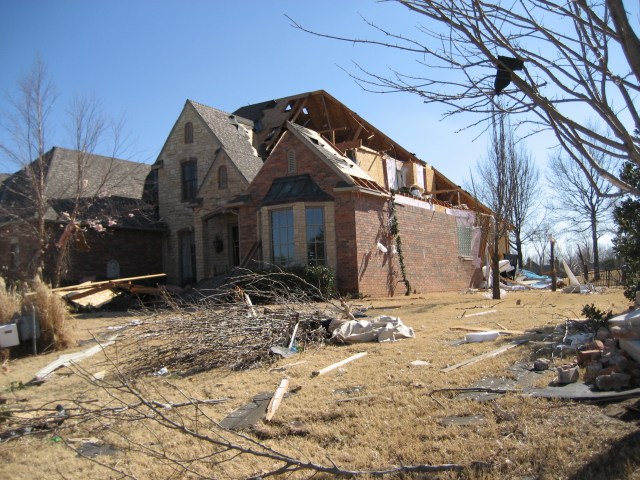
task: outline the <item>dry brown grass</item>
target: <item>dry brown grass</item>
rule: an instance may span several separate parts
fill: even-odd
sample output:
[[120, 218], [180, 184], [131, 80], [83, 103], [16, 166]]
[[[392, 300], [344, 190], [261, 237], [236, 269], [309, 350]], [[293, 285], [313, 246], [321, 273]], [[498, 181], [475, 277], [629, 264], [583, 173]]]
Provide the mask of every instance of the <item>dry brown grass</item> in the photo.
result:
[[4, 278], [0, 277], [0, 325], [10, 323], [15, 315], [20, 312], [20, 297], [14, 289], [7, 286]]
[[40, 345], [39, 350], [44, 351], [51, 349], [56, 350], [62, 350], [71, 346], [73, 341], [72, 328], [72, 324], [73, 320], [62, 298], [56, 294], [41, 280], [38, 278], [33, 282], [31, 294], [24, 297], [23, 302], [23, 306], [28, 313], [35, 307], [36, 315], [39, 321], [41, 334], [39, 341]]
[[[500, 356], [445, 374], [441, 369], [470, 357], [496, 348], [508, 340], [502, 337], [495, 342], [452, 346], [450, 342], [465, 335], [448, 327], [459, 325], [495, 329], [498, 323], [511, 330], [552, 327], [579, 316], [584, 303], [593, 303], [600, 309], [621, 312], [628, 306], [620, 290], [612, 290], [600, 295], [585, 296], [546, 292], [512, 293], [501, 303], [473, 294], [436, 294], [366, 301], [376, 307], [368, 313], [396, 315], [416, 330], [417, 338], [393, 343], [309, 348], [292, 358], [279, 360], [275, 367], [302, 361], [306, 362], [280, 371], [268, 366], [240, 372], [218, 369], [187, 377], [145, 377], [131, 383], [149, 398], [161, 401], [185, 402], [185, 395], [196, 398], [230, 398], [226, 403], [165, 411], [165, 415], [216, 439], [220, 435], [244, 445], [256, 441], [298, 459], [350, 469], [376, 469], [396, 465], [459, 463], [469, 467], [463, 472], [438, 473], [430, 476], [402, 474], [397, 478], [563, 479], [640, 478], [640, 438], [635, 421], [625, 421], [606, 415], [605, 405], [531, 398], [513, 392], [485, 402], [457, 398], [453, 392], [430, 393], [435, 389], [465, 387], [487, 376], [513, 376], [508, 368], [518, 361], [531, 361], [541, 345], [532, 343], [515, 348]], [[244, 478], [274, 469], [276, 461], [226, 452], [211, 456], [215, 446], [159, 425], [155, 420], [122, 416], [102, 416], [92, 421], [70, 418], [59, 431], [29, 436], [0, 445], [0, 463], [7, 478], [122, 478], [117, 474], [75, 454], [73, 437], [95, 437], [122, 447], [118, 455], [95, 458], [139, 478], [198, 478], [184, 469], [196, 469], [202, 476], [214, 478]], [[107, 384], [118, 386], [115, 365], [105, 364], [102, 356], [83, 361], [82, 371], [62, 370], [43, 386], [11, 391], [10, 383], [31, 378], [34, 372], [55, 358], [55, 354], [12, 361], [9, 372], [0, 373], [0, 387], [12, 408], [64, 405], [68, 408], [100, 408], [134, 400], [126, 391], [92, 387], [82, 376], [109, 368]], [[259, 392], [273, 392], [284, 375], [290, 379], [290, 388], [301, 387], [299, 391], [285, 399], [271, 423], [260, 422], [244, 439], [220, 431], [215, 424]], [[78, 318], [77, 334], [84, 339], [104, 331], [106, 324], [124, 324], [132, 318], [90, 318]], [[311, 372], [364, 350], [369, 355], [325, 375], [313, 378]], [[483, 423], [469, 426], [444, 426], [441, 420], [452, 415], [482, 415]], [[166, 460], [200, 457], [201, 461], [178, 466]], [[107, 354], [117, 366], [118, 346], [107, 348]], [[412, 367], [411, 360], [431, 361], [431, 366]], [[554, 376], [550, 373], [540, 376], [539, 385], [547, 384]], [[495, 313], [467, 318], [468, 314], [492, 309]], [[67, 443], [51, 442], [55, 432]], [[299, 473], [290, 478], [308, 478], [312, 473]], [[340, 391], [359, 386], [349, 394]]]

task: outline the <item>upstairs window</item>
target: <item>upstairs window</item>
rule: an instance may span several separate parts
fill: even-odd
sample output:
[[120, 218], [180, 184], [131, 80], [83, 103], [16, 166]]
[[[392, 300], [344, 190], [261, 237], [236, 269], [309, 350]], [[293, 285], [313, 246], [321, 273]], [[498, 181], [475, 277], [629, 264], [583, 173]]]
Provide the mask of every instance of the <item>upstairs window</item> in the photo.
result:
[[296, 171], [296, 154], [295, 150], [289, 150], [287, 153], [287, 169], [288, 173], [295, 173]]
[[190, 201], [195, 199], [197, 191], [197, 162], [195, 158], [191, 158], [182, 162], [181, 167], [182, 193], [182, 201]]
[[457, 227], [458, 241], [458, 252], [459, 256], [466, 257], [470, 257], [471, 255], [472, 238], [473, 228], [469, 226], [458, 223]]
[[184, 143], [187, 144], [193, 143], [193, 125], [191, 122], [187, 122], [184, 127]]
[[228, 183], [227, 170], [226, 166], [220, 166], [218, 169], [218, 188], [220, 189], [224, 189], [228, 188]]

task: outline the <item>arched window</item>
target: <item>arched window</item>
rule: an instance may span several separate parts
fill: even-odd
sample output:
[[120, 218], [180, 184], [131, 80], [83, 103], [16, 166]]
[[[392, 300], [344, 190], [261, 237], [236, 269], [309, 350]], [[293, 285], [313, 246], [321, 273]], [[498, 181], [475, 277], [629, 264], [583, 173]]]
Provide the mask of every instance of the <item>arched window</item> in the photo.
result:
[[218, 169], [218, 188], [221, 189], [226, 189], [228, 186], [228, 181], [227, 170], [226, 166], [220, 166]]
[[184, 127], [184, 141], [186, 144], [193, 143], [193, 125], [191, 122], [187, 122]]

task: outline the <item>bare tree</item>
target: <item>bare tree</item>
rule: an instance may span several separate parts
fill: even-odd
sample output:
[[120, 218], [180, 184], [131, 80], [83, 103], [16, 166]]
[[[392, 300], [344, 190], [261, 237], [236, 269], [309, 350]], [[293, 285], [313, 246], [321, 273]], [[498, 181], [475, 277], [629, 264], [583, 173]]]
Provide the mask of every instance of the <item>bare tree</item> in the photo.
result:
[[[612, 224], [612, 216], [615, 199], [606, 195], [613, 191], [614, 187], [597, 174], [591, 167], [587, 168], [592, 181], [585, 175], [583, 170], [574, 162], [565, 156], [559, 154], [551, 158], [548, 174], [548, 181], [552, 189], [551, 203], [554, 207], [554, 217], [565, 225], [566, 230], [579, 235], [586, 233], [590, 235], [590, 246], [594, 267], [594, 279], [599, 280], [599, 264], [598, 241], [607, 230], [607, 226]], [[611, 168], [613, 162], [599, 152], [592, 152], [592, 156], [598, 159], [599, 163], [607, 168]]]
[[542, 190], [539, 184], [539, 172], [530, 154], [522, 144], [516, 145], [512, 139], [514, 158], [512, 164], [512, 168], [509, 172], [513, 189], [513, 203], [510, 217], [512, 242], [518, 258], [518, 268], [523, 269], [523, 244], [530, 239], [531, 226], [529, 225], [539, 211]]
[[471, 180], [472, 184], [471, 188], [474, 193], [493, 213], [489, 242], [492, 270], [493, 299], [500, 299], [500, 274], [499, 267], [501, 242], [508, 237], [510, 228], [510, 219], [513, 211], [515, 184], [512, 172], [516, 170], [517, 159], [513, 137], [509, 131], [504, 113], [497, 113], [492, 126], [490, 143], [486, 157], [477, 163], [476, 178], [472, 175]]
[[[424, 102], [444, 104], [450, 107], [445, 116], [468, 112], [479, 114], [480, 118], [474, 125], [490, 122], [494, 109], [494, 95], [501, 94], [505, 111], [518, 115], [520, 125], [531, 134], [545, 130], [553, 132], [559, 145], [586, 175], [600, 195], [618, 194], [600, 191], [596, 179], [600, 176], [622, 191], [640, 196], [640, 190], [620, 177], [619, 172], [602, 165], [593, 151], [640, 166], [640, 117], [635, 100], [640, 90], [640, 41], [631, 26], [622, 0], [555, 2], [548, 0], [517, 0], [513, 2], [394, 0], [416, 14], [424, 23], [417, 25], [415, 36], [393, 32], [372, 23], [372, 39], [358, 39], [314, 32], [293, 21], [295, 27], [313, 34], [358, 44], [376, 45], [416, 54], [421, 71], [417, 74], [392, 71], [378, 74], [358, 65], [358, 73], [350, 74], [366, 89], [378, 92], [409, 92], [419, 95]], [[595, 117], [608, 134], [589, 127], [581, 119]]]
[[[18, 83], [18, 97], [12, 100], [14, 111], [12, 115], [7, 116], [5, 127], [14, 141], [14, 149], [0, 143], [0, 150], [15, 163], [24, 167], [21, 173], [25, 182], [31, 186], [29, 192], [21, 191], [10, 192], [29, 201], [23, 206], [33, 211], [32, 221], [28, 222], [28, 226], [37, 242], [37, 246], [32, 264], [37, 269], [42, 269], [48, 241], [45, 223], [45, 217], [48, 206], [45, 189], [46, 175], [46, 152], [48, 148], [46, 141], [50, 118], [57, 95], [56, 90], [49, 78], [45, 64], [38, 56], [33, 67]], [[15, 212], [2, 212], [11, 217]], [[18, 212], [17, 218], [23, 218], [22, 212]]]
[[[14, 113], [8, 116], [8, 122], [5, 126], [10, 135], [11, 144], [0, 144], [0, 150], [20, 169], [10, 181], [4, 183], [0, 195], [0, 220], [10, 220], [21, 227], [31, 242], [37, 243], [38, 247], [25, 278], [33, 278], [38, 270], [56, 285], [62, 280], [70, 262], [71, 240], [83, 236], [82, 215], [100, 198], [107, 197], [120, 185], [126, 183], [134, 172], [117, 172], [115, 167], [117, 151], [128, 147], [128, 138], [122, 134], [124, 123], [108, 123], [96, 99], [76, 97], [66, 111], [70, 143], [74, 151], [73, 170], [66, 173], [64, 192], [58, 193], [66, 202], [62, 218], [58, 219], [67, 226], [59, 233], [47, 226], [47, 220], [51, 218], [52, 200], [47, 182], [48, 171], [52, 155], [48, 141], [49, 120], [57, 94], [47, 73], [44, 63], [38, 58], [32, 70], [19, 81], [18, 97], [13, 101]], [[111, 145], [109, 155], [96, 160], [93, 155], [98, 148], [107, 149], [106, 141]], [[101, 161], [100, 168], [92, 168], [91, 162]]]

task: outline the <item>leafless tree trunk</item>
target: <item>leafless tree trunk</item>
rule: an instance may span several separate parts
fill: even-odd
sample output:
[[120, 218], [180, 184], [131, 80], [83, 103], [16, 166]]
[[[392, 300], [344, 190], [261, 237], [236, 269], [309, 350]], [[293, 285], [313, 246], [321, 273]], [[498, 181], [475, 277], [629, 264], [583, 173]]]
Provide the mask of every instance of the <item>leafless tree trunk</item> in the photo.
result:
[[[56, 90], [49, 78], [44, 62], [38, 56], [32, 69], [18, 83], [18, 96], [12, 100], [14, 110], [12, 115], [8, 115], [4, 126], [13, 139], [16, 148], [11, 148], [5, 144], [0, 145], [0, 150], [14, 162], [24, 167], [22, 174], [26, 183], [32, 186], [29, 192], [19, 191], [15, 193], [24, 197], [23, 207], [16, 217], [18, 219], [27, 209], [33, 213], [25, 224], [32, 232], [38, 246], [34, 257], [30, 263], [30, 277], [34, 276], [38, 270], [42, 270], [48, 241], [45, 223], [45, 217], [48, 206], [45, 189], [46, 170], [47, 133], [49, 129], [49, 120], [57, 95]], [[11, 216], [15, 212], [2, 212]]]
[[[469, 112], [481, 115], [471, 126], [490, 123], [494, 109], [494, 95], [502, 95], [504, 111], [517, 116], [527, 135], [546, 130], [555, 134], [559, 145], [586, 175], [599, 195], [617, 195], [619, 190], [640, 196], [640, 190], [622, 179], [618, 171], [601, 164], [593, 152], [601, 152], [606, 156], [640, 165], [640, 116], [636, 99], [640, 90], [640, 42], [632, 28], [622, 0], [557, 2], [546, 0], [518, 0], [511, 2], [404, 0], [393, 0], [415, 13], [419, 22], [413, 35], [391, 32], [382, 25], [369, 24], [372, 28], [371, 38], [361, 39], [315, 32], [292, 20], [293, 26], [306, 32], [351, 43], [378, 46], [416, 54], [419, 70], [408, 72], [376, 72], [361, 65], [351, 76], [365, 89], [377, 92], [412, 92], [425, 102], [443, 104], [450, 107], [445, 116]], [[596, 181], [602, 177], [617, 188], [614, 192], [603, 192]], [[599, 128], [595, 129], [585, 124], [584, 118], [596, 118]], [[498, 77], [507, 83], [499, 84]]]
[[505, 117], [504, 113], [497, 112], [494, 118], [491, 134], [491, 140], [486, 157], [478, 163], [476, 170], [476, 179], [472, 174], [472, 191], [493, 213], [494, 217], [489, 244], [492, 268], [493, 299], [500, 299], [500, 274], [499, 267], [501, 242], [509, 236], [510, 221], [515, 197], [515, 184], [512, 172], [516, 170], [517, 159], [514, 140]]

